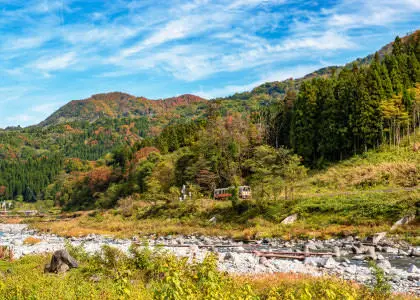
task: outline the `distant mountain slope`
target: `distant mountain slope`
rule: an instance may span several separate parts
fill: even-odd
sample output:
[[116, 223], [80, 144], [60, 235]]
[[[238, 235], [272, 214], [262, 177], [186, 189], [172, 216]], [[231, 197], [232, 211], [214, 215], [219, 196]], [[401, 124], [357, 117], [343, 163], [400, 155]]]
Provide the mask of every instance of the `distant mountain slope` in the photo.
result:
[[[373, 60], [375, 55], [374, 53], [365, 57], [357, 59], [342, 66], [330, 66], [319, 69], [300, 78], [295, 79], [291, 78], [281, 81], [268, 82], [256, 87], [250, 91], [238, 93], [230, 96], [218, 98], [218, 100], [248, 100], [252, 98], [265, 96], [271, 99], [282, 99], [289, 89], [298, 90], [301, 83], [306, 80], [310, 80], [314, 78], [323, 77], [330, 77], [334, 74], [338, 74], [343, 68], [352, 68], [353, 64], [355, 63], [360, 66], [364, 66], [369, 65]], [[392, 52], [393, 42], [391, 42], [379, 49], [377, 52], [381, 60]], [[410, 34], [401, 38], [402, 42], [404, 43], [417, 37], [420, 32], [420, 29]]]
[[159, 113], [160, 117], [170, 113], [174, 113], [179, 108], [193, 107], [197, 108], [200, 104], [204, 104], [207, 100], [197, 96], [188, 94], [165, 99], [152, 100], [142, 97], [136, 97], [129, 94], [118, 92], [97, 94], [83, 100], [75, 100], [71, 101], [59, 109], [39, 125], [43, 126], [55, 125], [75, 121], [88, 121], [92, 122], [102, 117], [117, 118], [126, 117], [130, 118], [144, 116], [152, 117]]

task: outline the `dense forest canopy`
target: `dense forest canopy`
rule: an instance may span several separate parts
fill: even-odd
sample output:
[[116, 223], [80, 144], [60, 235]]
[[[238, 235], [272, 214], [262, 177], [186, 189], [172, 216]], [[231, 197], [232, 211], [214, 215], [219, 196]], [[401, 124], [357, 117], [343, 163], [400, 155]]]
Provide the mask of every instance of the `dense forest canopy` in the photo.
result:
[[[123, 197], [140, 197], [147, 200], [166, 199], [178, 199], [181, 185], [187, 185], [191, 193], [210, 195], [215, 187], [225, 187], [252, 184], [256, 197], [275, 197], [280, 190], [292, 196], [295, 182], [306, 175], [307, 168], [321, 167], [327, 162], [336, 161], [378, 146], [384, 143], [398, 144], [403, 136], [412, 133], [420, 124], [420, 32], [403, 39], [397, 37], [386, 53], [378, 53], [360, 64], [355, 63], [341, 68], [326, 68], [303, 79], [263, 84], [250, 92], [210, 101], [189, 95], [151, 102], [146, 99], [119, 93], [97, 95], [80, 102], [71, 102], [38, 126], [0, 130], [0, 198], [30, 201], [49, 199], [70, 209], [113, 206]], [[75, 106], [80, 119], [71, 113]]]

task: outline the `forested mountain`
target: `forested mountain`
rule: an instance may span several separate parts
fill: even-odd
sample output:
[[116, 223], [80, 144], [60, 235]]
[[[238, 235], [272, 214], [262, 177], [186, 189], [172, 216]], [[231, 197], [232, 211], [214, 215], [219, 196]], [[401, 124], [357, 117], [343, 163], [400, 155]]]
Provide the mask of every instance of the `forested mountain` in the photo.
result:
[[[163, 198], [175, 193], [182, 184], [189, 184], [191, 189], [207, 194], [216, 186], [265, 183], [273, 189], [289, 187], [306, 172], [306, 167], [321, 167], [326, 162], [336, 161], [378, 146], [384, 143], [398, 144], [402, 137], [418, 128], [420, 117], [420, 31], [410, 36], [395, 40], [391, 47], [387, 46], [373, 56], [340, 68], [334, 67], [322, 69], [299, 79], [264, 84], [248, 92], [209, 101], [193, 95], [187, 95], [161, 100], [150, 100], [121, 93], [98, 94], [84, 100], [71, 101], [37, 126], [0, 130], [0, 198], [29, 200], [50, 199], [70, 208], [111, 207], [121, 198], [136, 195], [149, 199]], [[271, 194], [262, 188], [261, 196]]]
[[146, 116], [150, 118], [156, 117], [166, 117], [170, 118], [181, 117], [185, 117], [189, 114], [197, 114], [200, 109], [207, 100], [193, 95], [183, 95], [166, 99], [152, 100], [142, 97], [136, 97], [128, 94], [117, 92], [93, 95], [90, 98], [82, 100], [73, 100], [62, 107], [44, 121], [40, 123], [40, 126], [45, 126], [70, 122], [75, 121], [88, 121], [92, 122], [100, 118], [106, 117], [111, 118], [132, 118]]

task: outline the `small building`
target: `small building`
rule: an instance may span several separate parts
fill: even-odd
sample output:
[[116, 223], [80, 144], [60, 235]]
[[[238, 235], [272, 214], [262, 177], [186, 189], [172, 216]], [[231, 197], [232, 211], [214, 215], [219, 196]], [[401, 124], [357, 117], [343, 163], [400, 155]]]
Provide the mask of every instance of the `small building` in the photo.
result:
[[[236, 188], [234, 187], [230, 187], [226, 188], [219, 188], [214, 190], [214, 199], [224, 199], [228, 198], [232, 196], [232, 190]], [[238, 194], [239, 198], [244, 199], [250, 199], [252, 196], [251, 188], [248, 186], [239, 186], [238, 189]]]

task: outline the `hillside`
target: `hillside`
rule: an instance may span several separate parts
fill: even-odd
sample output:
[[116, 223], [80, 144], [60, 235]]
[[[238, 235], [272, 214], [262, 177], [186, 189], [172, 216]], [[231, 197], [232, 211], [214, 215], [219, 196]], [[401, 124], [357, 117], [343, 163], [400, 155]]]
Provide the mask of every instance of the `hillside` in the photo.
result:
[[[87, 121], [92, 122], [102, 117], [115, 118], [132, 118], [145, 116], [151, 118], [156, 116], [173, 118], [174, 117], [187, 117], [182, 114], [182, 110], [189, 110], [195, 114], [206, 102], [206, 100], [197, 96], [187, 94], [166, 99], [152, 100], [142, 97], [136, 97], [128, 94], [117, 92], [104, 94], [97, 94], [83, 100], [75, 100], [71, 101], [62, 107], [45, 120], [38, 125], [43, 126], [47, 126], [76, 121]], [[180, 112], [180, 115], [175, 112]]]

